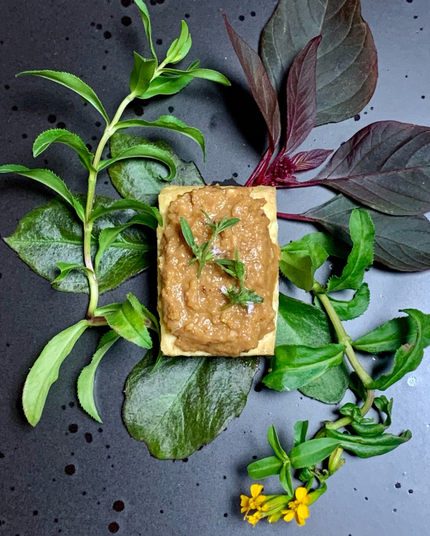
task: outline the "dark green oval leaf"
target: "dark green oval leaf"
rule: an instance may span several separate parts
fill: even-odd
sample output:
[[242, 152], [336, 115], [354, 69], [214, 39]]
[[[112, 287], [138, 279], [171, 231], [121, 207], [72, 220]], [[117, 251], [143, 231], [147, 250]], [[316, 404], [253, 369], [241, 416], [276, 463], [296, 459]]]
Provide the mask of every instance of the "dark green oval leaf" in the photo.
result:
[[294, 59], [305, 47], [309, 41], [317, 36], [322, 34], [322, 41], [318, 50], [316, 86], [317, 90], [317, 125], [345, 120], [357, 114], [369, 101], [374, 92], [378, 75], [377, 66], [377, 54], [372, 35], [368, 25], [362, 18], [360, 0], [346, 0], [340, 4], [337, 0], [309, 0], [305, 3], [301, 0], [280, 0], [275, 11], [263, 30], [260, 45], [260, 53], [274, 87], [279, 91]]
[[271, 456], [254, 462], [248, 465], [247, 469], [249, 477], [256, 480], [262, 479], [271, 476], [279, 474], [283, 466], [283, 462], [276, 456]]
[[345, 362], [329, 369], [321, 376], [307, 385], [300, 388], [300, 392], [306, 396], [328, 404], [337, 404], [342, 400], [349, 385], [349, 369]]
[[[81, 265], [83, 260], [82, 253], [83, 249], [82, 226], [65, 204], [56, 199], [32, 211], [22, 219], [16, 231], [5, 240], [33, 270], [52, 282], [58, 275], [57, 262]], [[130, 227], [124, 231], [105, 253], [98, 274], [99, 289], [101, 293], [116, 287], [124, 281], [146, 269], [154, 259], [155, 238], [152, 231], [148, 233], [135, 227]], [[124, 211], [107, 214], [97, 219], [94, 225], [91, 251], [94, 258], [97, 250], [98, 236], [103, 229], [123, 225], [136, 213], [128, 209]], [[84, 273], [74, 270], [62, 281], [53, 285], [56, 289], [69, 292], [88, 292], [88, 283]], [[95, 209], [111, 205], [115, 201], [105, 197], [95, 196]]]
[[88, 85], [75, 75], [65, 72], [61, 72], [49, 70], [33, 70], [31, 71], [25, 71], [18, 74], [15, 76], [28, 75], [41, 77], [55, 82], [68, 88], [77, 93], [86, 101], [94, 106], [104, 118], [109, 125], [109, 117], [97, 95]]
[[247, 359], [215, 358], [164, 358], [154, 372], [152, 352], [148, 352], [144, 359], [134, 368], [128, 378], [125, 390], [126, 398], [123, 408], [123, 418], [128, 431], [134, 438], [147, 444], [152, 455], [161, 459], [178, 459], [187, 457], [203, 445], [210, 443], [227, 425], [233, 417], [239, 416], [244, 407], [251, 384], [258, 365], [258, 359], [252, 358]]
[[290, 453], [290, 459], [294, 468], [298, 469], [306, 467], [310, 467], [320, 462], [329, 456], [340, 444], [338, 440], [327, 438], [321, 438], [319, 439], [313, 439], [300, 444], [293, 448]]
[[396, 121], [382, 121], [371, 124], [359, 131], [336, 151], [325, 168], [316, 176], [322, 184], [351, 197], [359, 202], [376, 210], [393, 215], [420, 215], [430, 211], [430, 128]]
[[[394, 270], [403, 271], [423, 271], [430, 268], [430, 221], [423, 216], [398, 217], [390, 216], [368, 209], [366, 210], [371, 216], [375, 229], [375, 260]], [[330, 232], [346, 242], [351, 244], [348, 225], [351, 212], [359, 206], [355, 203], [341, 194], [324, 204], [307, 211], [305, 215], [324, 226]]]
[[[109, 168], [109, 174], [114, 185], [123, 197], [145, 202], [150, 205], [157, 204], [159, 191], [166, 185], [165, 181], [168, 174], [165, 166], [157, 162], [144, 159], [133, 159], [117, 163]], [[169, 183], [176, 185], [204, 185], [204, 181], [193, 163], [187, 163], [178, 158], [169, 146], [163, 142], [157, 142], [153, 145], [164, 150], [169, 154], [176, 166], [176, 177]], [[150, 144], [142, 138], [116, 132], [111, 139], [111, 153], [114, 158], [128, 148], [144, 143]]]
[[336, 300], [330, 297], [329, 298], [332, 305], [339, 317], [342, 321], [355, 319], [362, 315], [367, 309], [370, 303], [370, 292], [367, 283], [363, 283], [356, 292], [351, 300], [347, 301]]
[[411, 432], [408, 430], [399, 436], [395, 436], [391, 434], [384, 434], [378, 437], [365, 438], [358, 436], [347, 435], [333, 430], [327, 430], [326, 433], [328, 437], [335, 441], [344, 449], [354, 453], [361, 458], [367, 458], [384, 454], [390, 452], [400, 445], [410, 440], [412, 436]]
[[88, 327], [90, 325], [86, 319], [81, 321], [56, 335], [45, 347], [30, 370], [24, 386], [22, 398], [24, 412], [29, 423], [34, 426], [39, 422], [51, 386], [58, 378], [60, 366], [72, 350], [76, 342]]
[[83, 207], [76, 196], [72, 194], [63, 181], [56, 174], [49, 170], [43, 169], [30, 169], [20, 165], [4, 165], [0, 167], [0, 173], [12, 173], [29, 178], [30, 178], [47, 186], [57, 193], [74, 208], [79, 218], [84, 221], [85, 216]]
[[114, 331], [110, 329], [101, 339], [94, 355], [89, 365], [83, 368], [79, 376], [77, 384], [77, 394], [81, 407], [94, 419], [99, 422], [102, 422], [98, 412], [94, 397], [94, 381], [97, 368], [102, 358], [115, 342], [119, 339], [119, 335]]
[[33, 155], [35, 158], [43, 152], [53, 143], [61, 143], [70, 147], [76, 151], [83, 166], [88, 170], [92, 170], [92, 162], [94, 155], [90, 152], [85, 144], [79, 136], [64, 129], [51, 129], [41, 133], [36, 139], [33, 145]]

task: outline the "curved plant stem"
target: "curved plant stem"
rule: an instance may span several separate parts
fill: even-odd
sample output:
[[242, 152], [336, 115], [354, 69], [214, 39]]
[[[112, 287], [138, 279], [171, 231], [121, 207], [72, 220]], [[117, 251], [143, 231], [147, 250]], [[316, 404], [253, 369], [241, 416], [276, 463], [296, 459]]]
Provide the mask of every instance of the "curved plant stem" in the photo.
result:
[[318, 284], [318, 287], [314, 289], [326, 311], [331, 321], [336, 333], [339, 343], [345, 345], [345, 353], [352, 367], [359, 377], [363, 384], [366, 388], [374, 382], [371, 376], [367, 373], [358, 360], [355, 354], [355, 352], [351, 344], [352, 340], [346, 332], [336, 312], [331, 303], [329, 298], [323, 289]]
[[91, 243], [93, 224], [91, 221], [98, 172], [98, 168], [104, 148], [115, 131], [115, 127], [122, 115], [127, 105], [135, 98], [135, 94], [131, 93], [122, 101], [115, 114], [113, 119], [107, 126], [97, 148], [92, 164], [92, 169], [89, 174], [88, 181], [88, 187], [84, 227], [84, 260], [85, 266], [92, 272], [87, 275], [88, 279], [90, 299], [86, 317], [92, 319], [98, 304], [98, 300], [99, 294], [97, 277], [93, 265], [91, 253]]

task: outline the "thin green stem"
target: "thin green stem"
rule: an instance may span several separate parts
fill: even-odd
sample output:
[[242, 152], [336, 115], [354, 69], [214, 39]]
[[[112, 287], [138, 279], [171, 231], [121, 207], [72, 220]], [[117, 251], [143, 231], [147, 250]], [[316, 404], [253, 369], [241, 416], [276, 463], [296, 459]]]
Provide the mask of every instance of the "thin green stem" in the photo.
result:
[[105, 130], [96, 150], [92, 165], [93, 169], [89, 172], [87, 197], [84, 226], [84, 261], [85, 265], [90, 271], [87, 275], [89, 286], [90, 299], [87, 314], [87, 318], [93, 318], [98, 302], [99, 293], [97, 277], [93, 265], [91, 253], [91, 241], [93, 225], [91, 220], [94, 202], [96, 184], [97, 182], [98, 168], [104, 148], [115, 131], [115, 127], [122, 115], [127, 105], [135, 98], [135, 94], [131, 93], [120, 104], [112, 120]]
[[367, 387], [372, 384], [373, 380], [369, 374], [365, 370], [360, 363], [356, 356], [353, 348], [351, 344], [352, 341], [346, 332], [341, 321], [324, 289], [317, 283], [314, 287], [314, 291], [318, 296], [326, 311], [331, 321], [336, 333], [339, 343], [345, 345], [345, 353], [351, 365], [366, 388]]

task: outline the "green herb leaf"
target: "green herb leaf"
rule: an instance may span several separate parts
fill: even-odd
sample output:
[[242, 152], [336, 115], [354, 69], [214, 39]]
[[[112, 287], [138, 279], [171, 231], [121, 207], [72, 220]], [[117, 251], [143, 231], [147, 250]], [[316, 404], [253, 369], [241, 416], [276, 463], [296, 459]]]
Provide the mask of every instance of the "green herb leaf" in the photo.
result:
[[150, 17], [148, 10], [145, 4], [142, 0], [136, 0], [134, 2], [137, 6], [140, 12], [145, 32], [154, 60], [158, 63], [156, 54], [152, 39], [152, 31]]
[[161, 227], [163, 223], [159, 210], [155, 207], [152, 207], [140, 201], [137, 201], [133, 199], [121, 199], [113, 202], [108, 206], [98, 205], [93, 211], [92, 216], [90, 221], [93, 222], [100, 217], [115, 211], [131, 209], [136, 211], [145, 213], [153, 217], [155, 226], [151, 225], [152, 229], [156, 229], [158, 223]]
[[102, 230], [99, 235], [99, 245], [95, 259], [95, 269], [97, 273], [102, 256], [115, 241], [120, 233], [131, 226], [136, 224], [147, 226], [155, 230], [157, 226], [156, 220], [151, 216], [146, 214], [134, 216], [129, 222], [121, 226], [115, 227], [110, 227]]
[[399, 436], [395, 436], [391, 434], [386, 434], [376, 437], [363, 438], [363, 437], [344, 434], [333, 430], [327, 430], [326, 432], [327, 436], [333, 440], [338, 442], [338, 445], [344, 449], [354, 453], [361, 458], [367, 458], [382, 455], [391, 451], [398, 447], [400, 445], [410, 440], [412, 436], [411, 432], [408, 430]]
[[289, 459], [286, 453], [281, 446], [275, 427], [272, 425], [268, 428], [267, 437], [269, 443], [273, 449], [277, 457], [284, 462]]
[[322, 40], [318, 52], [316, 79], [318, 112], [317, 125], [345, 120], [360, 112], [370, 99], [374, 92], [378, 75], [377, 62], [377, 53], [371, 32], [368, 25], [362, 18], [360, 0], [348, 0], [339, 4], [332, 0], [308, 0], [305, 6], [301, 0], [280, 0], [272, 16], [263, 30], [260, 43], [260, 54], [274, 86], [279, 91], [294, 59], [304, 48], [312, 38], [322, 34]]
[[187, 126], [187, 125], [175, 117], [170, 115], [159, 116], [157, 120], [150, 122], [139, 119], [132, 119], [119, 122], [115, 127], [115, 131], [123, 129], [131, 128], [150, 127], [168, 129], [178, 132], [193, 139], [201, 147], [204, 157], [206, 156], [205, 147], [205, 142], [203, 134], [196, 128]]
[[167, 64], [171, 63], [173, 64], [177, 63], [183, 59], [188, 53], [191, 47], [192, 43], [191, 37], [189, 31], [187, 24], [182, 19], [181, 24], [181, 32], [179, 37], [173, 41], [168, 50], [166, 55], [165, 62]]
[[122, 337], [131, 342], [143, 348], [152, 348], [152, 341], [148, 331], [152, 324], [152, 320], [148, 318], [146, 311], [133, 294], [129, 293], [126, 300], [122, 305], [121, 309], [117, 311], [107, 312], [104, 315], [110, 327]]
[[367, 283], [363, 283], [359, 288], [352, 299], [348, 301], [344, 301], [336, 300], [330, 297], [329, 298], [332, 305], [339, 317], [342, 321], [355, 319], [362, 315], [367, 309], [370, 303], [370, 292]]
[[290, 459], [294, 468], [298, 469], [306, 467], [310, 467], [320, 462], [329, 456], [340, 444], [339, 440], [328, 438], [321, 438], [319, 439], [313, 439], [300, 444], [294, 447], [290, 453]]
[[[16, 231], [5, 240], [35, 272], [52, 282], [58, 276], [58, 268], [56, 262], [81, 265], [83, 244], [82, 233], [82, 226], [65, 204], [58, 200], [53, 200], [47, 204], [32, 211], [22, 219]], [[124, 281], [146, 269], [154, 260], [155, 239], [153, 231], [145, 232], [143, 228], [131, 227], [122, 232], [120, 240], [115, 241], [105, 253], [97, 275], [100, 294], [114, 288]], [[96, 254], [99, 234], [104, 228], [122, 226], [136, 213], [130, 209], [105, 215], [95, 220], [91, 243], [91, 251], [93, 258]], [[73, 271], [63, 280], [52, 285], [55, 289], [70, 292], [88, 292], [88, 281], [81, 271]], [[95, 209], [109, 206], [115, 201], [105, 197], [95, 196]], [[79, 200], [85, 203], [85, 197], [79, 196]]]
[[2, 165], [0, 168], [0, 173], [12, 173], [29, 178], [30, 178], [47, 186], [57, 193], [72, 206], [81, 220], [84, 221], [85, 216], [84, 209], [77, 197], [73, 195], [62, 180], [57, 175], [50, 171], [45, 169], [30, 169], [24, 166], [18, 165]]
[[58, 283], [64, 279], [71, 271], [76, 269], [81, 270], [87, 275], [91, 274], [93, 272], [84, 266], [77, 264], [72, 264], [61, 262], [57, 262], [56, 264], [59, 269], [60, 269], [60, 273], [52, 282], [53, 284]]
[[[350, 427], [356, 432], [355, 433], [362, 437], [376, 437], [381, 435], [391, 426], [392, 420], [391, 416], [393, 404], [393, 399], [389, 400], [383, 395], [380, 397], [375, 398], [374, 403], [379, 411], [386, 414], [386, 418], [384, 422], [380, 423], [373, 423], [374, 419], [363, 419], [360, 409], [356, 406], [359, 411], [352, 414], [353, 420]], [[341, 413], [345, 415], [349, 414], [344, 411], [343, 412], [341, 407]]]
[[347, 289], [358, 289], [362, 284], [365, 271], [373, 262], [373, 246], [375, 233], [375, 229], [370, 216], [366, 210], [360, 209], [354, 209], [351, 213], [349, 226], [351, 238], [353, 242], [353, 247], [347, 261], [347, 263], [340, 277], [336, 276], [332, 276], [329, 281], [327, 287], [328, 292], [337, 291]]
[[45, 151], [52, 143], [61, 143], [70, 147], [76, 151], [83, 166], [88, 170], [92, 170], [92, 163], [94, 155], [88, 149], [84, 142], [79, 136], [64, 129], [51, 129], [41, 133], [36, 139], [33, 145], [33, 155], [35, 158]]
[[281, 257], [279, 265], [282, 274], [286, 277], [296, 286], [308, 292], [311, 290], [314, 284], [312, 259], [307, 251], [290, 251], [282, 249], [281, 252]]
[[426, 315], [415, 309], [405, 309], [405, 312], [408, 313], [416, 325], [417, 336], [415, 341], [411, 344], [407, 343], [400, 347], [395, 354], [393, 368], [390, 373], [381, 376], [370, 385], [368, 387], [371, 389], [385, 390], [405, 376], [406, 374], [415, 370], [420, 364], [424, 355], [424, 345], [423, 338], [424, 326], [428, 320]]
[[[168, 174], [165, 166], [156, 161], [143, 159], [131, 159], [112, 165], [109, 169], [109, 174], [114, 185], [123, 197], [144, 202], [150, 205], [155, 205], [158, 200], [158, 194], [165, 185], [166, 178]], [[201, 186], [205, 184], [195, 165], [191, 163], [187, 163], [179, 159], [168, 145], [163, 142], [155, 142], [155, 146], [165, 151], [169, 154], [176, 166], [176, 175], [170, 184], [179, 185]], [[111, 153], [114, 158], [128, 148], [148, 142], [142, 138], [117, 132], [111, 139]]]
[[192, 75], [185, 74], [177, 76], [164, 75], [166, 76], [160, 75], [151, 82], [146, 92], [139, 97], [142, 99], [149, 99], [159, 95], [172, 95], [176, 94], [186, 87], [193, 79]]
[[325, 262], [328, 256], [332, 256], [342, 258], [347, 258], [349, 253], [349, 248], [343, 243], [328, 234], [320, 232], [314, 232], [305, 236], [298, 240], [289, 243], [281, 248], [281, 252], [288, 251], [306, 251], [312, 260], [313, 274]]
[[134, 51], [134, 63], [130, 78], [129, 87], [130, 85], [130, 92], [139, 97], [143, 96], [150, 84], [157, 66], [157, 60], [144, 58]]
[[319, 377], [331, 367], [342, 364], [343, 358], [343, 352], [346, 346], [337, 344], [332, 344], [317, 348], [313, 348], [305, 346], [299, 346], [283, 345], [275, 348], [275, 355], [271, 365], [272, 371], [263, 379], [263, 383], [270, 388], [283, 391], [287, 390], [289, 391], [297, 389], [308, 384]]
[[200, 249], [200, 247], [196, 244], [195, 240], [194, 235], [191, 228], [185, 218], [181, 217], [180, 218], [181, 230], [184, 238], [188, 246], [189, 246], [196, 257], [199, 255]]
[[[352, 343], [355, 348], [360, 351], [375, 354], [383, 352], [395, 352], [402, 344], [413, 344], [417, 338], [417, 331], [416, 324], [410, 316], [396, 318], [389, 321], [372, 331], [362, 336]], [[422, 337], [422, 345], [424, 349], [430, 345], [430, 315], [422, 313], [420, 316], [423, 324]]]
[[283, 465], [279, 473], [280, 482], [282, 486], [289, 496], [294, 496], [294, 491], [291, 472], [291, 464], [289, 460], [283, 463]]
[[259, 360], [254, 358], [243, 359], [219, 358], [164, 358], [157, 369], [153, 371], [153, 352], [148, 352], [144, 359], [133, 369], [127, 380], [125, 391], [126, 398], [123, 408], [123, 418], [129, 432], [135, 439], [146, 442], [152, 455], [161, 459], [182, 458], [187, 457], [203, 445], [210, 443], [227, 425], [231, 419], [238, 416], [244, 408], [253, 377], [257, 369]]
[[81, 320], [81, 321], [56, 335], [45, 347], [42, 352], [33, 365], [27, 377], [24, 387], [22, 399], [24, 412], [29, 423], [34, 426], [38, 423], [41, 417], [45, 403], [50, 387], [58, 378], [60, 366], [72, 350], [77, 341], [87, 328], [89, 324], [87, 320]]
[[176, 166], [174, 161], [168, 152], [152, 144], [144, 143], [145, 144], [136, 145], [120, 152], [117, 156], [100, 162], [98, 169], [99, 171], [119, 161], [134, 158], [141, 158], [158, 160], [164, 164], [169, 168], [169, 175], [163, 180], [168, 181], [172, 181], [176, 174]]
[[102, 422], [97, 409], [94, 398], [94, 383], [96, 370], [102, 358], [115, 342], [119, 339], [119, 335], [114, 331], [110, 329], [101, 339], [90, 364], [83, 368], [79, 376], [77, 384], [77, 394], [81, 407], [94, 419], [99, 422]]
[[[379, 262], [392, 269], [400, 271], [423, 271], [430, 268], [430, 222], [425, 216], [410, 216], [406, 218], [399, 216], [389, 216], [366, 208], [371, 217], [375, 228], [375, 261]], [[306, 217], [310, 218], [324, 226], [328, 231], [350, 244], [349, 231], [349, 221], [351, 212], [360, 206], [342, 195], [338, 195], [322, 205], [311, 209], [305, 213]]]
[[308, 430], [309, 422], [310, 421], [297, 421], [294, 426], [294, 447], [306, 442], [306, 438]]
[[276, 456], [272, 456], [256, 461], [250, 464], [247, 468], [249, 477], [256, 480], [262, 479], [270, 476], [279, 474], [283, 466], [283, 462]]
[[16, 76], [27, 75], [41, 77], [55, 82], [66, 87], [71, 90], [77, 93], [87, 102], [94, 106], [94, 107], [103, 117], [108, 125], [110, 121], [109, 117], [97, 95], [88, 85], [75, 75], [68, 73], [49, 70], [33, 70], [31, 71], [25, 71], [17, 74]]
[[[279, 298], [279, 306], [277, 320], [276, 346], [287, 344], [315, 347], [331, 343], [332, 339], [330, 327], [325, 313], [313, 306], [286, 296], [280, 293]], [[330, 369], [317, 379], [300, 389], [303, 394], [329, 404], [336, 404], [342, 400], [348, 386], [349, 378], [347, 366], [343, 364]]]
[[164, 73], [172, 75], [185, 76], [189, 76], [193, 78], [199, 78], [204, 79], [218, 83], [225, 86], [231, 86], [230, 81], [221, 73], [217, 71], [209, 69], [197, 68], [190, 68], [184, 71], [177, 69], [173, 69], [167, 68], [162, 70]]

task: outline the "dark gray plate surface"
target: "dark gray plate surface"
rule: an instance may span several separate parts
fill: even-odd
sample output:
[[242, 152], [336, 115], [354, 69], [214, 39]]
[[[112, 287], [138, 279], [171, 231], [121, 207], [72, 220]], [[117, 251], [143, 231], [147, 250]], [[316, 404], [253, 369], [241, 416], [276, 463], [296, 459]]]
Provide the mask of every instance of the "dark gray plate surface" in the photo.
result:
[[[105, 423], [98, 425], [80, 410], [75, 396], [75, 379], [96, 345], [97, 333], [86, 333], [60, 371], [61, 377], [51, 390], [43, 418], [34, 430], [25, 422], [20, 407], [20, 393], [28, 369], [50, 337], [83, 317], [87, 297], [58, 292], [32, 271], [2, 242], [1, 255], [0, 534], [9, 536], [108, 535], [117, 522], [120, 535], [234, 536], [253, 530], [239, 517], [238, 496], [250, 489], [245, 467], [253, 458], [270, 454], [265, 436], [268, 425], [275, 423], [283, 440], [288, 442], [294, 421], [309, 418], [315, 431], [320, 421], [332, 415], [332, 409], [294, 393], [252, 392], [242, 416], [209, 446], [191, 456], [188, 461], [158, 461], [150, 457], [145, 446], [130, 438], [121, 420], [124, 380], [143, 354], [137, 347], [121, 341], [104, 359], [98, 373], [98, 402]], [[42, 80], [13, 77], [20, 70], [48, 68], [76, 73], [95, 88], [110, 114], [126, 93], [133, 49], [147, 53], [136, 7], [126, 1], [2, 0], [0, 24], [0, 162], [32, 165], [31, 144], [37, 134], [61, 121], [91, 144], [101, 136], [97, 113], [63, 88]], [[199, 80], [176, 97], [157, 100], [144, 109], [144, 118], [151, 119], [174, 110], [174, 115], [205, 132], [209, 155], [205, 166], [193, 142], [168, 136], [183, 159], [196, 161], [207, 181], [223, 181], [237, 175], [242, 184], [257, 161], [264, 143], [262, 120], [244, 88], [244, 77], [228, 41], [219, 10], [225, 9], [236, 29], [255, 47], [259, 32], [275, 5], [275, 0], [206, 1], [168, 0], [150, 6], [157, 49], [163, 52], [179, 31], [181, 18], [187, 17], [194, 43], [190, 57], [202, 59], [202, 65], [223, 71], [234, 82], [233, 89], [224, 88]], [[262, 522], [254, 529], [263, 535], [294, 534], [334, 536], [405, 536], [409, 534], [429, 534], [429, 507], [430, 369], [427, 362], [389, 391], [395, 399], [394, 431], [412, 428], [414, 439], [386, 457], [364, 460], [348, 457], [346, 466], [329, 481], [329, 493], [314, 505], [305, 529], [281, 522], [274, 526]], [[380, 77], [375, 95], [358, 120], [319, 128], [306, 146], [335, 148], [361, 127], [384, 118], [430, 125], [430, 12], [426, 0], [363, 0], [363, 12], [373, 31], [379, 53]], [[395, 316], [400, 308], [415, 307], [430, 313], [429, 274], [396, 274], [373, 269], [367, 276], [373, 297], [366, 317], [347, 324], [351, 335], [358, 335]], [[1, 179], [1, 236], [9, 236], [25, 213], [51, 198], [48, 191], [26, 180], [8, 176]], [[85, 190], [85, 175], [67, 148], [56, 146], [37, 161], [58, 172], [78, 193]], [[326, 190], [281, 191], [278, 204], [284, 211], [299, 212], [331, 197]], [[148, 277], [146, 273], [105, 296], [102, 302], [121, 300], [131, 290], [146, 304]], [[281, 244], [312, 230], [310, 226], [280, 222]], [[117, 195], [103, 176], [97, 192], [106, 195]], [[122, 512], [114, 509], [115, 500], [125, 503]], [[73, 464], [76, 472], [70, 477], [64, 468]], [[140, 110], [132, 106], [127, 113], [133, 118]], [[77, 432], [68, 431], [71, 424], [77, 425]], [[275, 480], [266, 489], [277, 490]]]

